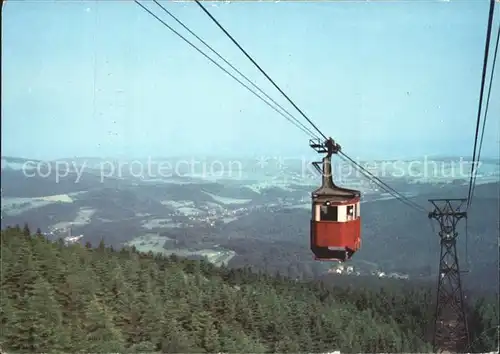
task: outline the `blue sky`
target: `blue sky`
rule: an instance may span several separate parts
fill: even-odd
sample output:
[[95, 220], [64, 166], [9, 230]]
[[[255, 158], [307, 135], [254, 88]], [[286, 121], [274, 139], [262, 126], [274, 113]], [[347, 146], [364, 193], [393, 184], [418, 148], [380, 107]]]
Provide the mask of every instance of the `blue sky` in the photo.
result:
[[[19, 1], [7, 1], [2, 14], [2, 155], [47, 159], [76, 156], [131, 157], [185, 155], [251, 155], [262, 154], [311, 155], [308, 137], [179, 39], [132, 1]], [[205, 3], [212, 13], [326, 135], [334, 137], [352, 158], [392, 158], [442, 154], [471, 155], [476, 119], [488, 10], [488, 0], [451, 1], [357, 2], [259, 2]], [[290, 107], [280, 95], [210, 20], [195, 3], [162, 1], [165, 6], [276, 100]], [[497, 68], [482, 155], [498, 156], [500, 120], [500, 86], [500, 73]], [[143, 2], [175, 28], [180, 28], [150, 0]], [[494, 28], [495, 34], [500, 21], [500, 9], [497, 5]]]

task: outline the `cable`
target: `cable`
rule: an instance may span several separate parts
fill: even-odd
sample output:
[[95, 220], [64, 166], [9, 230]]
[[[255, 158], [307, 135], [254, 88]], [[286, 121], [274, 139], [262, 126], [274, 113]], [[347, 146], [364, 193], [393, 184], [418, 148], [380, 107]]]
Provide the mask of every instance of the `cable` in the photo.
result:
[[[238, 79], [179, 33], [162, 20], [151, 11], [136, 0], [133, 1], [138, 5], [196, 50], [247, 89], [293, 124], [306, 133], [311, 134], [311, 131], [306, 131], [307, 127], [297, 125], [297, 119], [277, 104], [281, 108], [291, 116], [295, 121], [291, 120], [275, 107]], [[347, 158], [353, 164], [369, 179], [373, 181], [405, 204], [420, 211], [427, 211], [420, 206], [399, 193], [391, 187], [383, 182], [346, 155], [342, 153], [343, 157]], [[205, 12], [238, 47], [266, 77], [283, 95], [325, 139], [326, 137], [277, 85], [234, 39], [202, 5], [196, 0], [198, 4]], [[248, 81], [255, 86], [251, 81], [229, 63], [204, 41], [196, 35], [179, 20], [156, 1], [153, 1], [182, 26], [229, 65], [237, 72]], [[276, 102], [266, 95], [269, 98], [276, 104]], [[263, 91], [257, 87], [258, 91]]]
[[167, 14], [186, 30], [203, 44], [213, 53], [220, 59], [228, 65], [242, 77], [251, 85], [278, 107], [283, 111], [293, 120], [299, 125], [309, 132], [312, 138], [317, 138], [316, 134], [303, 124], [295, 117], [272, 98], [255, 84], [223, 57], [215, 50], [201, 38], [197, 35], [175, 16], [156, 0], [152, 1], [157, 5]]
[[407, 205], [408, 205], [415, 209], [422, 211], [426, 211], [424, 208], [409, 199], [372, 174], [372, 173], [345, 154], [340, 151], [339, 154], [344, 160], [348, 160], [350, 162], [364, 175], [369, 179], [373, 181], [383, 189], [396, 198]]
[[476, 153], [478, 138], [482, 108], [482, 104], [484, 92], [489, 49], [491, 33], [493, 17], [494, 9], [494, 0], [490, 0], [490, 5], [486, 38], [482, 73], [480, 94], [475, 133], [473, 152], [472, 161], [471, 171], [471, 175], [469, 185], [467, 208], [467, 210], [470, 205], [471, 194], [472, 190], [472, 186], [474, 173], [476, 162]]
[[465, 255], [467, 267], [467, 271], [465, 272], [469, 272], [470, 270], [470, 262], [468, 254], [468, 242], [469, 244], [468, 237], [468, 219], [466, 216], [465, 221]]
[[[224, 33], [240, 50], [259, 70], [274, 86], [292, 105], [311, 125], [326, 141], [327, 137], [319, 129], [305, 114], [281, 89], [272, 79], [241, 46], [228, 32], [198, 0], [194, 0], [204, 12]], [[421, 211], [426, 211], [425, 209], [402, 195], [374, 176], [347, 156], [344, 153], [343, 156], [360, 169], [362, 173], [369, 177], [371, 174], [372, 179], [376, 181], [380, 185], [384, 186], [387, 191], [406, 204]]]
[[411, 200], [405, 196], [401, 194], [374, 175], [362, 166], [356, 162], [344, 153], [341, 151], [339, 151], [339, 155], [345, 160], [347, 160], [357, 168], [364, 176], [373, 181], [383, 189], [392, 195], [397, 199], [407, 205], [419, 211], [427, 212], [426, 209]]
[[274, 106], [259, 95], [253, 90], [240, 80], [219, 64], [213, 59], [197, 47], [187, 39], [161, 19], [151, 11], [140, 3], [138, 0], [134, 0], [134, 2], [147, 12], [180, 38], [210, 61], [220, 69], [230, 76], [248, 90], [274, 110], [279, 114], [289, 121], [308, 135], [311, 134], [303, 128], [299, 126], [288, 117], [284, 113], [280, 111]]
[[224, 28], [210, 13], [198, 0], [194, 0], [200, 7], [210, 18], [226, 35], [260, 71], [274, 86], [292, 105], [312, 126], [325, 140], [329, 140], [306, 115], [297, 106], [281, 89], [269, 76], [255, 61], [240, 45]]
[[[491, 93], [494, 74], [499, 44], [500, 34], [500, 23], [499, 25], [497, 35], [493, 60], [491, 74], [489, 84], [488, 93], [486, 101], [486, 105], [482, 127], [481, 136], [479, 144], [477, 161], [479, 162], [480, 158], [483, 141], [486, 121], [488, 114], [489, 105]], [[475, 188], [478, 169], [477, 167], [474, 174], [474, 179], [472, 183], [472, 190], [470, 194], [469, 200], [469, 206], [471, 203]]]
[[426, 209], [411, 200], [394, 189], [374, 175], [369, 171], [359, 164], [342, 152], [339, 152], [342, 158], [346, 159], [352, 163], [362, 174], [370, 180], [374, 182], [380, 187], [400, 201], [416, 210], [420, 211], [427, 212]]

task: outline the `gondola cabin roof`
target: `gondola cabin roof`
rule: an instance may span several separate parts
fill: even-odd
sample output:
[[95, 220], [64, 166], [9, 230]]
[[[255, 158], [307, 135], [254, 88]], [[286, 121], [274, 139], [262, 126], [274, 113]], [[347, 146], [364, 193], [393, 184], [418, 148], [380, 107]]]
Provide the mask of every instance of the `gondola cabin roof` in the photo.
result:
[[349, 189], [336, 186], [332, 182], [332, 186], [322, 186], [314, 191], [312, 193], [312, 198], [318, 201], [327, 200], [333, 202], [346, 202], [352, 200], [354, 201], [359, 200], [361, 193], [357, 190]]
[[313, 202], [319, 203], [326, 202], [334, 203], [339, 204], [345, 204], [349, 202], [355, 203], [359, 201], [361, 195], [360, 191], [356, 190], [339, 187], [335, 185], [333, 181], [332, 174], [331, 158], [328, 156], [323, 158], [323, 163], [322, 186], [312, 192], [312, 196]]

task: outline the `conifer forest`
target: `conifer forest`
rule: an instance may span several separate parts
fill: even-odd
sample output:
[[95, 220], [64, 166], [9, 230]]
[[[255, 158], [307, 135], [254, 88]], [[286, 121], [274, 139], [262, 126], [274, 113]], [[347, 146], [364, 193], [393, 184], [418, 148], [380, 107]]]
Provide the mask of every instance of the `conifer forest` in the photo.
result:
[[[331, 284], [323, 281], [301, 282], [279, 274], [271, 275], [253, 271], [247, 267], [235, 269], [215, 266], [206, 261], [189, 260], [177, 257], [140, 253], [133, 248], [123, 248], [119, 252], [101, 242], [98, 246], [52, 242], [39, 232], [32, 234], [27, 224], [23, 229], [18, 226], [3, 230], [1, 236], [1, 350], [8, 353], [71, 353], [75, 352], [114, 353], [161, 352], [165, 353], [272, 352], [386, 352], [431, 352], [434, 300], [430, 288], [400, 287], [372, 289]], [[470, 352], [494, 351], [498, 346], [496, 326], [498, 318], [495, 301], [481, 298], [468, 307], [469, 327], [472, 334]]]

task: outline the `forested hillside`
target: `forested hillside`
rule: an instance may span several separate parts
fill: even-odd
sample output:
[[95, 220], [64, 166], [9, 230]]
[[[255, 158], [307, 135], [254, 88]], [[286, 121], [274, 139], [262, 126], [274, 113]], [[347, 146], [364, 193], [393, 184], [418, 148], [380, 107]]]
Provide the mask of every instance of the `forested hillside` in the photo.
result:
[[[303, 283], [282, 277], [253, 272], [247, 268], [238, 269], [218, 268], [206, 262], [139, 253], [132, 249], [113, 250], [102, 243], [96, 248], [76, 244], [67, 247], [61, 242], [51, 242], [39, 233], [32, 236], [27, 225], [23, 231], [18, 227], [3, 230], [1, 236], [2, 277], [1, 282], [1, 349], [8, 352], [92, 352], [96, 353], [125, 352], [330, 352], [336, 350], [344, 352], [431, 352], [429, 342], [433, 320], [433, 300], [430, 289], [392, 289], [372, 290], [349, 287], [333, 287], [322, 282]], [[475, 352], [495, 350], [496, 331], [487, 331], [498, 323], [495, 306], [483, 301], [470, 311]]]

